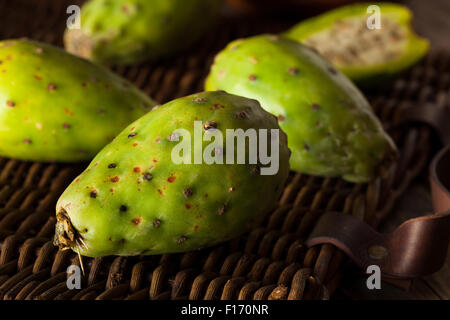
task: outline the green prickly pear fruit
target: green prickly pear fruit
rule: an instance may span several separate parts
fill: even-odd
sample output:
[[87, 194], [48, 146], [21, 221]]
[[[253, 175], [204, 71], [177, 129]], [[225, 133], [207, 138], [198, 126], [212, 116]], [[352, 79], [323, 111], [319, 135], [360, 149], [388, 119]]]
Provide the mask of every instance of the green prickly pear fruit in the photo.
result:
[[[174, 100], [150, 112], [130, 125], [96, 156], [88, 167], [63, 193], [57, 204], [57, 221], [55, 243], [63, 249], [71, 248], [86, 256], [123, 255], [147, 255], [187, 251], [210, 246], [238, 236], [262, 220], [275, 205], [282, 191], [289, 172], [289, 152], [286, 135], [279, 129], [276, 117], [263, 110], [257, 101], [221, 92], [205, 92]], [[248, 130], [270, 129], [271, 151], [279, 159], [278, 168], [272, 175], [262, 173], [268, 168], [266, 160], [262, 161], [261, 155], [252, 163], [250, 149], [244, 151], [246, 161], [242, 164], [229, 162], [228, 156], [239, 158], [239, 138], [228, 138], [221, 146], [216, 135], [219, 131], [224, 134], [232, 129], [242, 129], [246, 134]], [[185, 162], [174, 160], [173, 153], [178, 154], [177, 147], [182, 142], [196, 151], [217, 155], [227, 158], [223, 163], [199, 163], [188, 149], [180, 153]], [[203, 141], [212, 141], [204, 149], [195, 137], [203, 134]], [[236, 142], [237, 149], [228, 145], [232, 140]], [[259, 145], [254, 140], [248, 147]], [[188, 139], [187, 135], [194, 136], [193, 142]]]
[[145, 60], [156, 60], [184, 49], [191, 45], [196, 41], [210, 28], [217, 16], [221, 7], [222, 0], [132, 0], [90, 0], [81, 8], [81, 29], [67, 29], [64, 38], [65, 47], [69, 52], [100, 63], [109, 64], [131, 64], [141, 62]]
[[0, 156], [37, 161], [56, 161], [71, 162], [91, 160], [99, 150], [109, 142], [126, 126], [150, 110], [154, 102], [130, 83], [109, 71], [77, 57], [71, 55], [56, 47], [28, 40], [9, 40], [0, 42]]
[[354, 182], [366, 182], [373, 178], [396, 154], [396, 148], [392, 140], [384, 131], [366, 99], [350, 80], [337, 70], [328, 62], [311, 49], [295, 41], [272, 35], [262, 35], [234, 41], [218, 54], [205, 83], [206, 90], [224, 90], [230, 93], [258, 100], [264, 109], [278, 116], [281, 128], [287, 133], [292, 154], [290, 164], [292, 169], [309, 174], [333, 177], [340, 176], [346, 180]]
[[[388, 3], [377, 3], [378, 8], [370, 3], [359, 3], [338, 8], [312, 18], [302, 21], [282, 35], [314, 48], [325, 57], [336, 67], [351, 79], [360, 84], [367, 86], [390, 78], [413, 65], [429, 51], [429, 42], [415, 34], [411, 26], [412, 14], [408, 8], [400, 4]], [[378, 29], [376, 22], [380, 22]]]

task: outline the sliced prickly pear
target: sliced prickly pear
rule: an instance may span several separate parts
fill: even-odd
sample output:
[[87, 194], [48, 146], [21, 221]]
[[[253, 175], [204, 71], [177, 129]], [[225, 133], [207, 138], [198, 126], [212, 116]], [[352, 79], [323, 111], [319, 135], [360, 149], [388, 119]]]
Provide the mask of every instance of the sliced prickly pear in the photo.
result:
[[154, 102], [130, 83], [109, 71], [80, 58], [69, 54], [58, 48], [41, 43], [25, 40], [8, 40], [0, 42], [0, 155], [19, 159], [39, 161], [56, 161], [73, 162], [92, 159], [98, 151], [115, 137], [124, 127], [150, 110]]
[[232, 42], [221, 52], [216, 57], [205, 85], [206, 90], [221, 90], [258, 100], [265, 109], [278, 117], [281, 127], [289, 136], [289, 146], [293, 152], [290, 163], [292, 169], [305, 173], [324, 176], [340, 176], [349, 181], [358, 182], [365, 182], [373, 178], [396, 154], [396, 148], [393, 142], [383, 129], [366, 99], [353, 83], [327, 61], [310, 48], [295, 41], [274, 35], [262, 35]]
[[184, 49], [199, 39], [211, 26], [216, 18], [221, 6], [222, 0], [122, 0], [90, 0], [81, 9], [81, 29], [67, 29], [64, 37], [65, 47], [70, 52], [97, 62], [108, 64], [128, 64], [140, 62], [147, 59], [156, 60]]
[[429, 51], [429, 42], [425, 39], [417, 36], [411, 26], [412, 14], [410, 10], [403, 5], [390, 3], [377, 3], [379, 10], [379, 16], [372, 3], [360, 3], [339, 8], [301, 22], [282, 35], [294, 40], [299, 41], [315, 49], [346, 75], [355, 82], [367, 85], [383, 79], [389, 78], [413, 65]]
[[[129, 126], [98, 154], [89, 166], [63, 193], [57, 204], [57, 221], [55, 243], [62, 248], [72, 248], [87, 256], [156, 254], [187, 251], [210, 246], [238, 236], [262, 220], [275, 205], [282, 191], [289, 172], [289, 151], [285, 134], [280, 130], [275, 117], [262, 109], [256, 101], [220, 92], [205, 92], [174, 100], [152, 111]], [[237, 138], [235, 148], [229, 147], [226, 134], [229, 129], [239, 129], [243, 131], [265, 129], [270, 131], [271, 150], [279, 160], [277, 169], [271, 174], [263, 174], [269, 165], [266, 160], [262, 161], [261, 155], [252, 163], [249, 148], [246, 152], [246, 160], [243, 165], [236, 162], [241, 150]], [[177, 146], [184, 141], [191, 149], [226, 157], [227, 161], [211, 163], [197, 162], [190, 151], [177, 152]], [[203, 142], [203, 150], [194, 136], [198, 134], [211, 137], [213, 142]], [[219, 130], [224, 135], [223, 145], [215, 144]], [[191, 158], [182, 162], [175, 160], [173, 153]], [[228, 161], [228, 156], [237, 157], [235, 162]], [[248, 146], [255, 146], [263, 141], [260, 136], [259, 141]], [[193, 138], [187, 141], [186, 131]]]

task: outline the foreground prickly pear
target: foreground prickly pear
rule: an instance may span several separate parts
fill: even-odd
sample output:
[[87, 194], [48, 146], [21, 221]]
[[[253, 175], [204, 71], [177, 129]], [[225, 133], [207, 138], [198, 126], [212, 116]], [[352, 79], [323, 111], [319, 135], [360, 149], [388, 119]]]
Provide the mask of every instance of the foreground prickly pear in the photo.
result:
[[324, 59], [309, 48], [295, 41], [272, 35], [262, 35], [232, 42], [217, 56], [205, 84], [206, 90], [221, 90], [258, 100], [264, 109], [279, 117], [280, 126], [289, 136], [289, 146], [293, 153], [291, 157], [291, 168], [304, 173], [326, 176], [341, 176], [348, 181], [357, 182], [366, 182], [374, 177], [387, 161], [393, 158], [396, 152], [396, 147], [372, 112], [370, 105], [354, 84], [333, 67]]
[[183, 49], [197, 41], [211, 25], [219, 12], [222, 0], [113, 0], [90, 0], [81, 9], [81, 29], [68, 29], [65, 34], [64, 39], [66, 49], [70, 52], [100, 63], [111, 64], [127, 64], [140, 62], [147, 59], [155, 60], [174, 53]]
[[[275, 205], [281, 193], [289, 171], [289, 151], [285, 134], [279, 129], [276, 118], [262, 109], [256, 101], [220, 92], [205, 92], [174, 100], [152, 111], [129, 126], [98, 154], [86, 170], [63, 193], [57, 204], [57, 221], [55, 241], [62, 249], [71, 248], [87, 256], [156, 254], [187, 251], [210, 246], [238, 236], [259, 222]], [[262, 161], [261, 154], [255, 162], [251, 163], [250, 151], [243, 150], [247, 155], [245, 164], [231, 163], [227, 160], [243, 151], [236, 138], [236, 148], [230, 148], [228, 143], [234, 141], [227, 138], [223, 145], [216, 144], [218, 131], [228, 135], [228, 129], [240, 129], [244, 132], [253, 129], [270, 129], [272, 154], [279, 159], [278, 168], [273, 175], [264, 175], [263, 170], [268, 169], [266, 160]], [[204, 148], [204, 153], [228, 158], [223, 163], [201, 164], [187, 150], [182, 152], [184, 161], [175, 160], [173, 154], [181, 142], [201, 153], [202, 147], [195, 138], [200, 133], [205, 141], [214, 136], [213, 142]], [[259, 141], [248, 145], [254, 147], [262, 142], [261, 135]], [[193, 143], [187, 138], [194, 135]]]
[[0, 155], [19, 159], [41, 161], [63, 161], [72, 162], [92, 159], [99, 150], [114, 138], [124, 127], [150, 110], [155, 103], [127, 81], [102, 68], [87, 61], [71, 55], [58, 48], [41, 43], [25, 40], [9, 40], [0, 42]]
[[314, 48], [347, 76], [358, 83], [367, 85], [375, 83], [384, 78], [389, 78], [413, 65], [428, 52], [429, 44], [427, 40], [417, 36], [411, 26], [412, 12], [407, 8], [399, 4], [387, 3], [378, 3], [380, 18], [380, 29], [375, 25], [377, 21], [376, 12], [371, 11], [372, 3], [360, 3], [339, 8], [301, 22], [286, 32], [285, 36]]

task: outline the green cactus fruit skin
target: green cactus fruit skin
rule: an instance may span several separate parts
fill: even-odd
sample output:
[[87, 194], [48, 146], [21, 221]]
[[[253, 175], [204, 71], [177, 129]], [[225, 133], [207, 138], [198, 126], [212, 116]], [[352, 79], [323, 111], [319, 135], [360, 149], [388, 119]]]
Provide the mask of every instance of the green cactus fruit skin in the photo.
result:
[[206, 90], [224, 90], [230, 93], [258, 100], [264, 109], [279, 117], [281, 128], [287, 133], [292, 154], [290, 161], [291, 168], [304, 173], [331, 177], [340, 176], [351, 182], [366, 182], [373, 178], [396, 153], [396, 147], [388, 135], [384, 132], [380, 123], [372, 111], [369, 103], [353, 83], [313, 50], [295, 41], [272, 35], [262, 35], [244, 39], [240, 39], [231, 43], [221, 52], [216, 57], [205, 84]]
[[127, 125], [151, 110], [155, 103], [130, 83], [109, 71], [52, 46], [27, 40], [8, 40], [0, 42], [0, 155], [24, 160], [72, 162], [90, 160]]
[[[283, 34], [289, 38], [306, 44], [316, 49], [329, 60], [341, 71], [359, 85], [368, 86], [376, 84], [383, 80], [388, 80], [417, 63], [429, 51], [429, 42], [425, 39], [417, 36], [411, 26], [412, 14], [408, 8], [399, 4], [384, 2], [376, 4], [380, 7], [380, 13], [382, 29], [378, 30], [367, 29], [366, 22], [372, 13], [367, 13], [367, 8], [373, 3], [361, 3], [344, 6], [330, 11], [318, 16], [302, 21]], [[335, 35], [325, 38], [323, 37], [333, 30], [342, 35], [341, 39]], [[347, 28], [359, 28], [359, 31], [355, 31], [350, 35]], [[351, 41], [337, 43], [337, 38], [344, 40], [344, 36]], [[323, 40], [319, 46], [319, 39]]]
[[81, 29], [67, 29], [64, 37], [65, 47], [70, 52], [99, 63], [110, 64], [132, 64], [141, 62], [145, 60], [156, 60], [184, 49], [191, 45], [201, 37], [213, 24], [221, 8], [222, 0], [170, 0], [90, 0], [81, 9]]
[[[152, 111], [129, 126], [96, 156], [89, 166], [64, 192], [57, 203], [57, 223], [55, 241], [62, 248], [76, 249], [76, 240], [80, 239], [87, 247], [80, 246], [81, 254], [88, 256], [155, 254], [189, 251], [210, 246], [238, 236], [259, 222], [273, 208], [280, 196], [289, 172], [289, 153], [286, 135], [280, 129], [279, 146], [279, 171], [274, 175], [259, 175], [254, 164], [207, 164], [176, 164], [172, 162], [171, 153], [174, 146], [179, 143], [171, 138], [173, 131], [183, 128], [190, 132], [192, 147], [194, 138], [194, 121], [215, 122], [216, 126], [225, 136], [225, 129], [279, 129], [276, 118], [262, 109], [257, 101], [221, 92], [203, 92], [172, 101]], [[203, 150], [210, 143], [203, 141]], [[224, 140], [224, 155], [228, 151]]]

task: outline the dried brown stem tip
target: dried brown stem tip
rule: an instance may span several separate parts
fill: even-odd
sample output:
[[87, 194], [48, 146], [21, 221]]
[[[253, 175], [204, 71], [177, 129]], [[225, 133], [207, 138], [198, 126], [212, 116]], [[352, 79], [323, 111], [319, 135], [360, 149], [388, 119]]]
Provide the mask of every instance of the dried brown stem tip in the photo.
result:
[[74, 248], [79, 247], [86, 248], [86, 246], [81, 235], [73, 226], [70, 219], [65, 209], [60, 209], [56, 215], [57, 221], [55, 228], [54, 245], [58, 246], [60, 250], [65, 250]]

